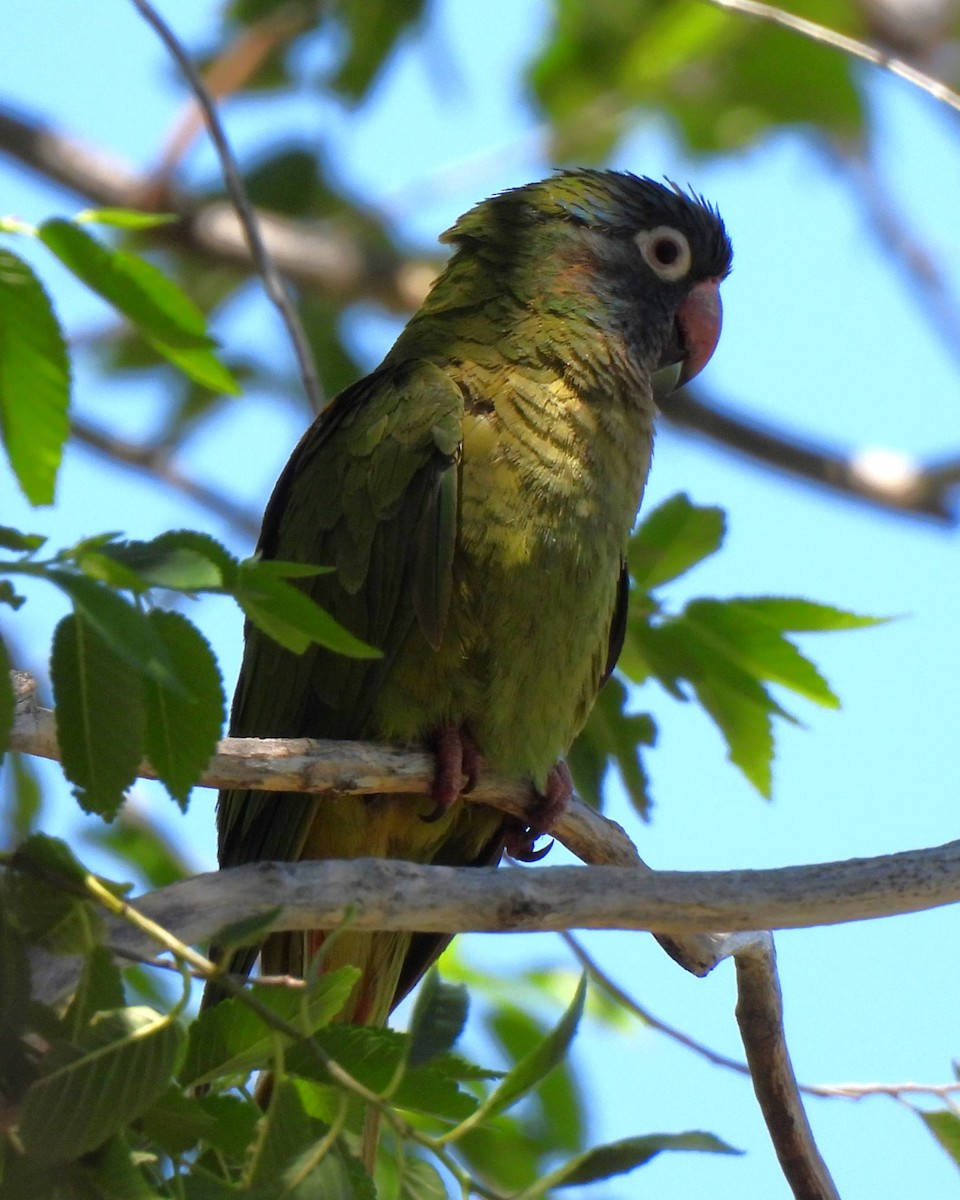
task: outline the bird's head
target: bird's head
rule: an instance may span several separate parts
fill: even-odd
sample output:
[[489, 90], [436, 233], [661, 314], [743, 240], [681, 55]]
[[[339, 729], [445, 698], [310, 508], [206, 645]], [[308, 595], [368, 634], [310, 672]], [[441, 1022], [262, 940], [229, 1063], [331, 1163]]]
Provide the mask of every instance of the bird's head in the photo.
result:
[[582, 169], [559, 172], [551, 178], [498, 194], [470, 209], [441, 239], [457, 246], [460, 263], [483, 276], [485, 290], [497, 284], [544, 318], [544, 328], [557, 321], [582, 319], [600, 332], [618, 335], [649, 376], [659, 375], [662, 392], [694, 377], [707, 363], [719, 340], [722, 318], [719, 285], [731, 269], [732, 249], [719, 214], [699, 196], [628, 173]]

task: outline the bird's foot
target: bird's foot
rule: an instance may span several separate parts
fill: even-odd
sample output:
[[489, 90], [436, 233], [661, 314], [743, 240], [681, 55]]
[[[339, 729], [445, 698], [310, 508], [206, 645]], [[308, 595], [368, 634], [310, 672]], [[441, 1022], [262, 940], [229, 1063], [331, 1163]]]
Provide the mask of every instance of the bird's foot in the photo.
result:
[[454, 726], [443, 726], [435, 737], [435, 750], [437, 762], [432, 792], [435, 808], [421, 819], [430, 824], [440, 819], [460, 796], [470, 792], [476, 784], [482, 764], [482, 756], [470, 737], [462, 728]]
[[552, 840], [539, 849], [534, 849], [534, 844], [539, 837], [550, 833], [557, 821], [569, 805], [574, 791], [572, 776], [566, 763], [561, 760], [550, 769], [543, 794], [535, 793], [537, 803], [531, 812], [531, 823], [527, 825], [513, 819], [507, 823], [504, 836], [504, 848], [508, 855], [520, 861], [529, 862], [540, 861], [554, 845]]

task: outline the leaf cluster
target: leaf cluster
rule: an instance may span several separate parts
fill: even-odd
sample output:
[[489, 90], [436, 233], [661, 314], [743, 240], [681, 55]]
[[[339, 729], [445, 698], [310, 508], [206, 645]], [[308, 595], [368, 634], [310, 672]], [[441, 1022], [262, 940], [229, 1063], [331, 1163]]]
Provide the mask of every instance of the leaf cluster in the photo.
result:
[[[480, 1195], [510, 1194], [532, 1200], [555, 1188], [603, 1179], [631, 1170], [665, 1150], [732, 1151], [715, 1136], [699, 1133], [645, 1136], [582, 1150], [583, 1121], [565, 1057], [583, 1014], [586, 986], [583, 980], [552, 1028], [516, 1008], [497, 1018], [497, 1038], [512, 1062], [506, 1071], [489, 1070], [466, 1059], [454, 1049], [468, 1017], [466, 990], [430, 974], [421, 989], [406, 1032], [341, 1025], [336, 1020], [357, 978], [356, 968], [310, 972], [304, 986], [246, 989], [190, 1021], [185, 1016], [191, 986], [185, 954], [172, 953], [184, 985], [173, 1006], [140, 1003], [130, 995], [138, 968], [119, 969], [105, 945], [100, 910], [91, 896], [120, 895], [124, 889], [95, 881], [62, 842], [36, 834], [0, 870], [0, 1084], [7, 1137], [0, 1146], [0, 1199], [33, 1194], [61, 1198], [163, 1197], [354, 1198], [446, 1197], [449, 1177]], [[31, 997], [30, 955], [40, 951], [79, 957], [79, 983], [67, 1006], [54, 1008]], [[357, 1153], [370, 1104], [379, 1109], [386, 1133], [374, 1183]], [[256, 1100], [249, 1091], [250, 1076], [268, 1070], [271, 1080]], [[543, 1122], [554, 1116], [561, 1117], [555, 1135]]]
[[816, 667], [787, 635], [865, 628], [881, 622], [807, 599], [779, 597], [698, 598], [688, 601], [679, 612], [671, 612], [659, 591], [721, 548], [727, 526], [721, 508], [696, 506], [682, 492], [668, 500], [644, 519], [631, 539], [628, 556], [631, 584], [626, 636], [616, 675], [608, 682], [569, 758], [581, 795], [598, 806], [606, 767], [616, 766], [637, 813], [648, 818], [651, 800], [640, 748], [654, 746], [658, 727], [652, 714], [631, 712], [632, 696], [627, 685], [658, 684], [670, 697], [681, 702], [695, 700], [720, 731], [729, 758], [764, 798], [771, 796], [774, 718], [797, 724], [772, 691], [771, 684], [828, 709], [839, 707], [839, 700]]

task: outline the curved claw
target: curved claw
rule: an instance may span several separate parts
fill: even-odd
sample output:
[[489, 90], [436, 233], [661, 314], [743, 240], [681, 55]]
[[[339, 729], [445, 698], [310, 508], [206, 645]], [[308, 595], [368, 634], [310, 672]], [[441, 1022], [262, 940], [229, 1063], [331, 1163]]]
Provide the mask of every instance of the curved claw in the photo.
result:
[[438, 731], [435, 740], [435, 750], [437, 763], [432, 792], [435, 806], [432, 811], [420, 818], [426, 823], [434, 823], [444, 815], [461, 794], [469, 793], [476, 785], [482, 764], [482, 757], [474, 744], [464, 730], [454, 726], [445, 726]]

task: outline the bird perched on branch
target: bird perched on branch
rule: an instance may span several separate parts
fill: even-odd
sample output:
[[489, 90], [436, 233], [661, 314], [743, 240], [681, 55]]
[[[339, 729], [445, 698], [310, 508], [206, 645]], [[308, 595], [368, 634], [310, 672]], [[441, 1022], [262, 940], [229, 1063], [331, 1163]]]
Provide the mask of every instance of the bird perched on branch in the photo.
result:
[[[306, 591], [354, 634], [384, 652], [380, 659], [353, 659], [314, 646], [298, 657], [249, 625], [231, 724], [232, 735], [370, 739], [433, 746], [438, 756], [433, 790], [422, 797], [376, 795], [358, 799], [233, 790], [221, 794], [218, 812], [220, 861], [223, 868], [252, 861], [376, 856], [458, 866], [495, 864], [504, 848], [522, 858], [572, 793], [563, 759], [622, 648], [628, 591], [625, 552], [650, 465], [657, 376], [683, 383], [707, 364], [721, 332], [720, 282], [730, 270], [731, 248], [719, 215], [699, 197], [623, 172], [574, 170], [486, 199], [442, 236], [455, 252], [421, 307], [377, 370], [340, 394], [307, 431], [281, 475], [266, 511], [258, 550], [264, 558], [332, 566], [335, 571], [302, 581]], [[332, 944], [323, 969], [354, 963], [362, 972], [341, 1020], [380, 1025], [446, 943], [438, 934], [346, 932]], [[518, 829], [497, 812], [456, 800], [483, 766], [528, 780], [542, 800], [536, 829]], [[265, 972], [303, 974], [326, 934], [272, 934], [261, 951]], [[246, 973], [257, 954], [254, 947], [237, 953], [229, 969]]]

